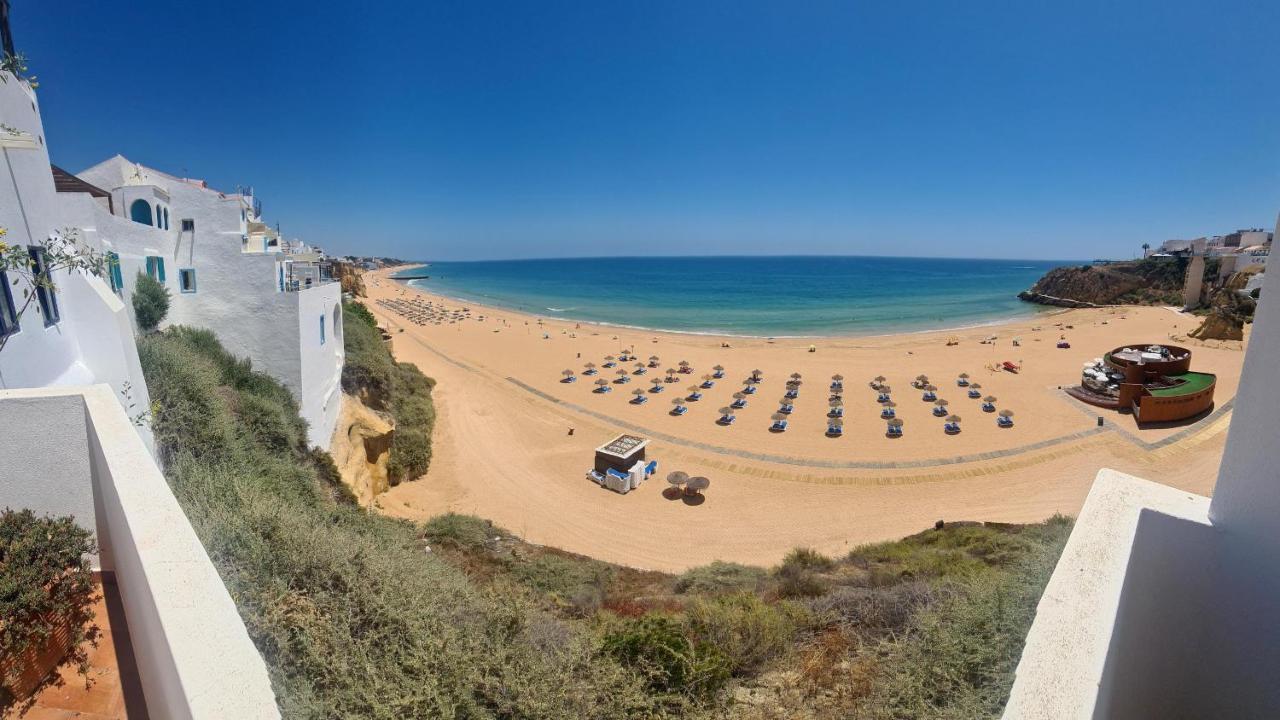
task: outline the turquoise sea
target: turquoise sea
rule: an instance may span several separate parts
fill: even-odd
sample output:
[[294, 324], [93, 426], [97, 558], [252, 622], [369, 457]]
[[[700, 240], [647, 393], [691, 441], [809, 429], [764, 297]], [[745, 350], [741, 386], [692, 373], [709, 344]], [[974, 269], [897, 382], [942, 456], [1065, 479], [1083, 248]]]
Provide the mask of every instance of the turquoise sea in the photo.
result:
[[1019, 301], [1016, 296], [1050, 269], [1070, 262], [964, 259], [793, 256], [789, 257], [679, 257], [593, 258], [433, 263], [403, 274], [430, 276], [407, 281], [428, 292], [547, 317], [674, 331], [771, 337], [875, 334], [968, 326], [1042, 312], [1044, 308]]

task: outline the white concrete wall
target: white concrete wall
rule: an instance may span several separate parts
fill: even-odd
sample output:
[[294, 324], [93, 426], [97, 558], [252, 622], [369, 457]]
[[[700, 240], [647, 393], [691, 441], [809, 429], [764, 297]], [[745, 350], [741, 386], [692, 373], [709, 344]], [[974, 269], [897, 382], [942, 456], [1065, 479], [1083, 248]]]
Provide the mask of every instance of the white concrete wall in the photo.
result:
[[[254, 367], [273, 376], [293, 392], [310, 427], [309, 441], [327, 450], [337, 418], [338, 381], [343, 361], [341, 342], [319, 346], [318, 317], [341, 297], [338, 283], [330, 283], [299, 292], [281, 292], [279, 281], [280, 255], [243, 253], [242, 239], [248, 225], [241, 209], [252, 205], [251, 199], [221, 193], [135, 164], [118, 155], [79, 174], [80, 178], [114, 193], [123, 183], [138, 182], [163, 188], [169, 197], [171, 257], [166, 260], [166, 272], [173, 299], [166, 325], [179, 324], [211, 329], [230, 353], [250, 359]], [[178, 272], [185, 267], [196, 269], [196, 293], [181, 293]], [[195, 220], [195, 233], [181, 233], [183, 218]]]
[[[95, 500], [91, 522], [102, 547], [101, 568], [114, 573], [123, 606], [150, 716], [175, 719], [274, 718], [280, 717], [265, 664], [252, 642], [226, 588], [146, 447], [142, 443], [107, 385], [89, 387], [0, 391], [0, 416], [11, 422], [0, 436], [0, 442], [16, 442], [24, 452], [0, 454], [0, 505], [29, 507], [38, 513], [62, 512], [66, 502], [58, 496], [83, 498], [88, 491]], [[27, 484], [31, 455], [43, 457], [42, 480], [47, 486], [38, 497]], [[55, 416], [64, 422], [52, 427]]]
[[[20, 332], [11, 336], [0, 354], [0, 388], [33, 387], [104, 382], [112, 387], [121, 403], [134, 405], [134, 416], [148, 408], [149, 400], [134, 343], [129, 311], [100, 278], [63, 272], [53, 274], [61, 321], [47, 328], [34, 302], [20, 321]], [[54, 185], [35, 93], [24, 83], [10, 76], [0, 86], [0, 122], [36, 136], [40, 149], [5, 149], [0, 177], [0, 226], [9, 230], [3, 242], [24, 245], [36, 243], [76, 226], [73, 218], [65, 218]], [[20, 288], [12, 288], [15, 304], [22, 303]], [[149, 444], [151, 434], [144, 428], [138, 430]], [[82, 233], [81, 238], [92, 245], [93, 239]], [[123, 397], [127, 387], [131, 399]]]

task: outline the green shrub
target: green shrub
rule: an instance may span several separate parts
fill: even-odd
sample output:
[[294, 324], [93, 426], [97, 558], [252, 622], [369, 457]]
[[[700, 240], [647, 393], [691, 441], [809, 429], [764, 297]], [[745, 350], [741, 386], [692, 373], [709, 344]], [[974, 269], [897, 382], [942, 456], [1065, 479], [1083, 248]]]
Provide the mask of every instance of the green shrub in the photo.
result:
[[784, 564], [778, 568], [771, 579], [778, 598], [793, 599], [815, 597], [827, 592], [828, 584], [814, 572], [797, 564]]
[[685, 594], [711, 594], [752, 591], [758, 588], [766, 576], [766, 572], [761, 568], [726, 562], [716, 561], [708, 565], [691, 569], [679, 576], [674, 585], [675, 592]]
[[0, 657], [12, 661], [4, 663], [5, 674], [0, 674], [0, 716], [16, 701], [6, 690], [29, 665], [23, 658], [36, 659], [54, 634], [70, 628], [69, 652], [58, 664], [74, 665], [80, 674], [87, 676], [89, 668], [86, 644], [96, 645], [100, 630], [93, 622], [93, 605], [98, 597], [87, 555], [96, 551], [90, 532], [76, 525], [72, 517], [38, 517], [30, 510], [15, 511], [5, 508], [0, 515]]
[[438, 544], [448, 544], [462, 548], [477, 548], [486, 544], [490, 538], [501, 533], [490, 522], [474, 516], [454, 513], [449, 513], [431, 518], [423, 527], [423, 534], [430, 542]]
[[139, 272], [136, 277], [135, 289], [132, 298], [132, 303], [139, 328], [147, 332], [154, 331], [166, 316], [170, 306], [171, 297], [168, 289], [155, 279], [144, 273]]
[[645, 678], [650, 689], [664, 693], [674, 693], [697, 699], [710, 699], [720, 690], [730, 677], [730, 663], [714, 646], [692, 640], [677, 621], [667, 616], [650, 614], [640, 618], [621, 620], [604, 635], [604, 650]]
[[807, 612], [801, 607], [788, 602], [770, 604], [751, 593], [739, 593], [708, 599], [696, 599], [686, 610], [688, 626], [694, 637], [715, 648], [727, 658], [732, 673], [736, 675], [748, 674], [759, 670], [768, 661], [785, 653], [807, 621]]
[[786, 566], [790, 565], [805, 569], [809, 569], [821, 571], [826, 571], [832, 568], [835, 561], [810, 548], [794, 548], [784, 559], [782, 565]]
[[[152, 427], [166, 461], [166, 477], [228, 588], [269, 671], [284, 717], [398, 718], [405, 717], [497, 718], [648, 717], [654, 708], [641, 683], [608, 654], [594, 635], [556, 621], [526, 593], [510, 588], [480, 589], [438, 554], [424, 553], [421, 535], [414, 526], [335, 500], [328, 465], [304, 449], [305, 424], [277, 415], [281, 407], [297, 408], [280, 385], [228, 355], [206, 333], [174, 328], [138, 339], [151, 397], [160, 405]], [[269, 432], [237, 430], [248, 418]]]

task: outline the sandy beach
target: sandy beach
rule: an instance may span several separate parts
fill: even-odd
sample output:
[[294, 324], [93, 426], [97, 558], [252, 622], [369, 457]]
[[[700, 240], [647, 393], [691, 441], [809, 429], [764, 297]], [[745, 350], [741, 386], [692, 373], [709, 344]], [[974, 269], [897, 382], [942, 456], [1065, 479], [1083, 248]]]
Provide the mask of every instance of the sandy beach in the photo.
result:
[[[447, 511], [474, 513], [504, 526], [528, 540], [637, 567], [676, 571], [716, 559], [770, 565], [796, 545], [836, 554], [860, 544], [913, 534], [941, 519], [1022, 522], [1078, 511], [1098, 469], [1112, 467], [1197, 493], [1211, 494], [1242, 362], [1244, 342], [1199, 343], [1184, 336], [1199, 320], [1163, 307], [1136, 307], [1057, 311], [990, 326], [922, 333], [819, 339], [761, 339], [642, 331], [531, 316], [436, 296], [388, 279], [388, 270], [365, 274], [368, 307], [392, 335], [394, 353], [436, 379], [437, 420], [432, 468], [425, 477], [399, 485], [377, 499], [377, 506], [387, 514], [420, 520]], [[1089, 408], [1059, 390], [1078, 381], [1081, 364], [1117, 346], [1175, 341], [1194, 350], [1193, 369], [1218, 375], [1215, 412], [1190, 424], [1140, 430], [1130, 416]], [[601, 489], [585, 478], [595, 447], [623, 431], [650, 437], [649, 457], [659, 461], [659, 476], [626, 496]], [[664, 496], [665, 475], [673, 469], [711, 478], [704, 502], [695, 505]], [[962, 433], [950, 436], [911, 381], [925, 373], [961, 421]], [[614, 369], [583, 377], [584, 366], [627, 350], [645, 364], [655, 355], [659, 366], [633, 376], [635, 360], [624, 364], [631, 381], [618, 385]], [[887, 438], [880, 403], [867, 381], [884, 375], [903, 423], [903, 438]], [[962, 372], [996, 398], [996, 407], [1014, 411], [1015, 427], [1004, 428], [956, 383]], [[843, 437], [827, 437], [829, 384], [834, 373], [844, 375]], [[417, 324], [382, 303], [413, 298], [441, 309], [442, 321]], [[672, 416], [672, 397], [683, 397], [718, 363], [726, 374], [681, 416]], [[730, 427], [715, 422], [753, 369], [764, 377]], [[803, 377], [785, 433], [769, 431], [792, 372]], [[647, 392], [683, 360], [693, 369]], [[600, 376], [611, 381], [609, 393], [593, 392]], [[646, 389], [644, 405], [631, 404], [635, 388]], [[1021, 366], [1017, 374], [996, 369], [1005, 360]], [[579, 374], [575, 383], [561, 382], [566, 368]], [[1071, 349], [1055, 347], [1064, 336]]]

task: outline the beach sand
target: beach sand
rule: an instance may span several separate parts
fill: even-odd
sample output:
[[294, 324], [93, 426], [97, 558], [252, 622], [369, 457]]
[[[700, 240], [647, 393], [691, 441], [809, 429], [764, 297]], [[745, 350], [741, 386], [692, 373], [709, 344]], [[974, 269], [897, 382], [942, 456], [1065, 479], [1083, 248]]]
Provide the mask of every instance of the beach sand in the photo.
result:
[[[1202, 343], [1184, 338], [1199, 320], [1166, 308], [1142, 307], [1058, 311], [1000, 324], [966, 329], [869, 337], [769, 340], [645, 331], [536, 317], [436, 296], [388, 279], [388, 270], [366, 274], [367, 306], [392, 334], [394, 353], [436, 379], [437, 420], [431, 469], [424, 478], [401, 484], [378, 498], [377, 506], [389, 515], [421, 520], [448, 511], [481, 515], [533, 542], [637, 567], [676, 571], [718, 560], [771, 565], [799, 545], [838, 555], [860, 544], [905, 536], [930, 527], [939, 519], [1026, 522], [1078, 511], [1099, 468], [1111, 467], [1204, 495], [1212, 492], [1243, 357], [1243, 342]], [[1131, 416], [1090, 408], [1066, 396], [1058, 387], [1078, 383], [1081, 364], [1119, 345], [1177, 343], [1193, 349], [1193, 369], [1218, 374], [1215, 414], [1178, 427], [1138, 429]], [[603, 490], [586, 479], [594, 448], [624, 431], [651, 438], [647, 457], [660, 461], [658, 476], [626, 496]], [[562, 384], [562, 370], [577, 370], [627, 348], [644, 361], [656, 354], [661, 365], [604, 395], [593, 392], [593, 376]], [[463, 319], [418, 326], [376, 301], [412, 297], [471, 313]], [[910, 381], [923, 372], [962, 419], [960, 435], [948, 436]], [[1015, 428], [1003, 429], [955, 384], [961, 371], [1014, 413]], [[664, 496], [665, 476], [675, 469], [712, 479], [700, 505]], [[904, 438], [888, 439], [870, 378], [885, 375], [904, 425]], [[717, 363], [727, 374], [681, 417], [671, 416], [671, 398], [682, 395]], [[714, 422], [753, 368], [765, 378], [731, 427]], [[827, 438], [828, 385], [834, 372], [844, 375], [844, 437]], [[645, 387], [683, 359], [695, 369], [639, 406], [630, 404], [633, 388]], [[793, 371], [804, 379], [786, 433], [768, 431]], [[1006, 360], [1022, 366], [1017, 374], [990, 369]], [[1055, 348], [1063, 335], [1073, 347]]]

